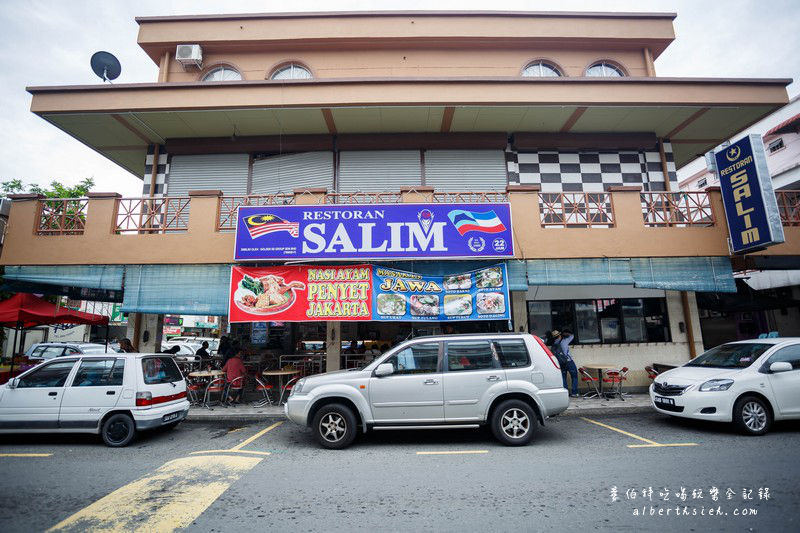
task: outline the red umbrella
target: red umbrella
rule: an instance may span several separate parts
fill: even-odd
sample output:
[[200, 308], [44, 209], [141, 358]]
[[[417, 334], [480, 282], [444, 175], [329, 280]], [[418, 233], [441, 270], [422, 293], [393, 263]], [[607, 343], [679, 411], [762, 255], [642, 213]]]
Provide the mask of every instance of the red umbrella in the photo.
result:
[[[108, 325], [108, 317], [64, 308], [51, 303], [30, 293], [18, 293], [7, 300], [0, 302], [0, 327], [15, 328], [15, 336], [14, 345], [16, 345], [16, 334], [18, 329], [25, 329], [41, 325], [62, 324], [73, 324]], [[9, 377], [13, 376], [14, 354], [16, 346], [12, 346], [12, 359]]]

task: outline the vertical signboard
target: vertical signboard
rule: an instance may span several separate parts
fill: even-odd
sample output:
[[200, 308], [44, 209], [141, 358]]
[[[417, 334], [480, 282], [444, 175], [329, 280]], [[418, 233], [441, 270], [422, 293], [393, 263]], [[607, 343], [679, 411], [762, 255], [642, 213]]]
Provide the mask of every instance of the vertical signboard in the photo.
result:
[[784, 235], [770, 175], [767, 167], [765, 151], [760, 135], [752, 134], [716, 152], [715, 156], [721, 191], [730, 238], [731, 253], [738, 254], [746, 253], [784, 242]]

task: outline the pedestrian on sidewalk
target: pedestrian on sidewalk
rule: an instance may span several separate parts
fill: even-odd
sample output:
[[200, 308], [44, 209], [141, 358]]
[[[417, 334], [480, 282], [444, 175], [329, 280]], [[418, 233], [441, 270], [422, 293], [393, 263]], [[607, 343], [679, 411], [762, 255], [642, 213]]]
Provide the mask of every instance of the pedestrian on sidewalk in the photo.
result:
[[578, 372], [574, 361], [571, 356], [569, 346], [574, 337], [570, 331], [565, 329], [563, 333], [557, 330], [552, 330], [554, 354], [558, 360], [561, 368], [564, 389], [570, 390], [567, 383], [567, 373], [571, 374], [571, 390], [570, 397], [576, 398], [579, 397], [578, 390]]

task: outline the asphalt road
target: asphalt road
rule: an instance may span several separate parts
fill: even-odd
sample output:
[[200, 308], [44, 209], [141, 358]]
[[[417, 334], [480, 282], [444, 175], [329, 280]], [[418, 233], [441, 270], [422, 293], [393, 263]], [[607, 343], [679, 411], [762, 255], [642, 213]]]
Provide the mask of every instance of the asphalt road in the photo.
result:
[[[234, 428], [187, 423], [174, 430], [145, 434], [126, 449], [109, 449], [90, 436], [0, 436], [0, 532], [58, 529], [81, 531], [95, 527], [154, 530], [186, 527], [189, 531], [379, 531], [511, 531], [572, 530], [663, 531], [668, 529], [714, 531], [800, 531], [800, 465], [796, 457], [800, 443], [800, 423], [777, 424], [772, 433], [760, 438], [741, 437], [728, 427], [669, 419], [656, 414], [557, 419], [538, 431], [535, 443], [521, 449], [499, 446], [486, 431], [380, 432], [361, 437], [352, 448], [342, 451], [320, 450], [307, 429], [285, 422], [269, 429], [267, 424]], [[712, 486], [720, 489], [716, 501], [712, 500]], [[743, 490], [751, 490], [750, 499], [743, 498]], [[7, 454], [43, 454], [39, 456], [16, 456]], [[756, 516], [740, 516], [754, 509]], [[618, 500], [612, 501], [613, 486]]]

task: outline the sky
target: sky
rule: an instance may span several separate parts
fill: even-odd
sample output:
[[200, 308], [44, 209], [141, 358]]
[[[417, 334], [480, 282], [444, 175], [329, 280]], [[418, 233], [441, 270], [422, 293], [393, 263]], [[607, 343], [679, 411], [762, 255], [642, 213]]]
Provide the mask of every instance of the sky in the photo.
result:
[[[94, 191], [116, 191], [128, 196], [139, 196], [142, 181], [30, 112], [31, 97], [25, 90], [25, 86], [88, 84], [100, 83], [89, 67], [89, 59], [96, 50], [108, 50], [120, 59], [123, 71], [117, 83], [155, 82], [158, 68], [135, 43], [138, 29], [133, 17], [186, 14], [271, 12], [290, 11], [423, 10], [432, 8], [431, 1], [295, 0], [291, 3], [268, 1], [139, 0], [131, 3], [120, 0], [70, 1], [1, 0], [0, 11], [0, 99], [4, 111], [0, 116], [0, 181], [17, 178], [27, 183], [46, 184], [55, 179], [71, 185], [89, 177], [95, 180]], [[736, 0], [718, 1], [693, 0], [681, 1], [613, 0], [601, 1], [572, 0], [548, 1], [514, 1], [440, 0], [434, 4], [436, 10], [571, 11], [643, 11], [676, 12], [676, 39], [655, 63], [658, 76], [715, 77], [772, 77], [800, 79], [800, 32], [796, 31], [800, 16], [800, 0], [782, 0], [769, 2]], [[800, 92], [800, 81], [788, 87], [790, 98]]]

